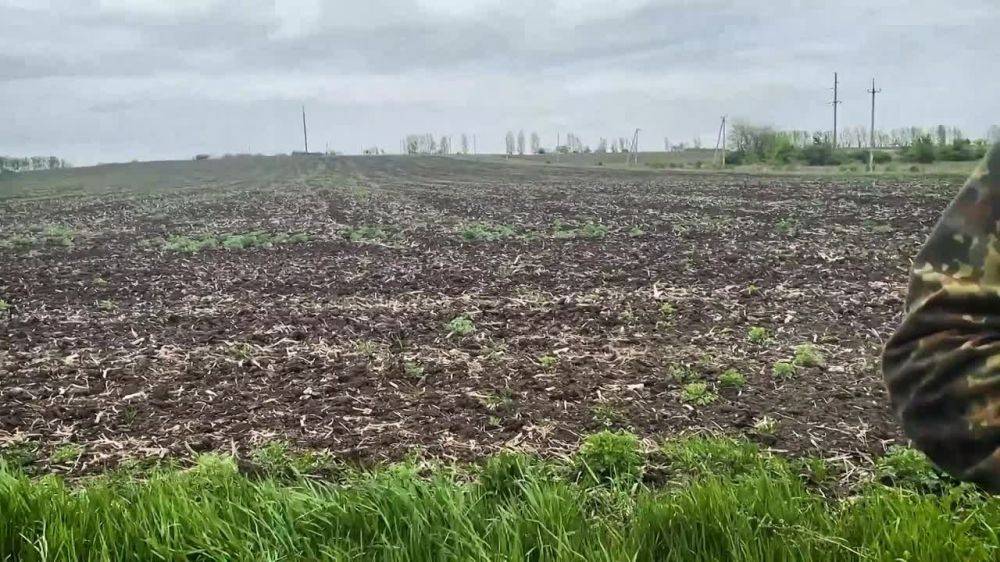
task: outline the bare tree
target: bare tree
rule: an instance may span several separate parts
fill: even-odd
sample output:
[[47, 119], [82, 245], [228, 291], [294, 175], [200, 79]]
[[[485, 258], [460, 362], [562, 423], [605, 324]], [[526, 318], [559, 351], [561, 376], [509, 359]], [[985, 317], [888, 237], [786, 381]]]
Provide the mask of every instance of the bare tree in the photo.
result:
[[523, 129], [519, 130], [516, 141], [518, 154], [523, 156], [525, 153], [525, 135]]
[[469, 152], [469, 143], [467, 134], [462, 133], [460, 139], [460, 143], [461, 153], [466, 156]]
[[599, 141], [594, 152], [597, 153], [606, 153], [608, 149], [607, 139], [602, 137]]
[[541, 150], [540, 138], [537, 132], [532, 132], [530, 139], [530, 149], [532, 154], [540, 154]]
[[508, 131], [505, 138], [506, 150], [506, 154], [508, 157], [514, 154], [516, 145], [515, 136], [512, 131]]

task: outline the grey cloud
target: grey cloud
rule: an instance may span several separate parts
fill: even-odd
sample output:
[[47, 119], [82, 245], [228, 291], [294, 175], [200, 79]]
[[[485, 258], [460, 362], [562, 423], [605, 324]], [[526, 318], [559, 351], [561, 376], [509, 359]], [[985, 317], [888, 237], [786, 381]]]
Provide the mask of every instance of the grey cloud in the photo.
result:
[[313, 129], [340, 150], [357, 151], [363, 142], [393, 148], [405, 132], [478, 133], [481, 147], [499, 149], [505, 129], [537, 129], [547, 138], [572, 129], [591, 142], [642, 126], [650, 146], [660, 146], [664, 135], [679, 141], [710, 134], [719, 115], [727, 113], [786, 127], [817, 129], [827, 126], [828, 81], [834, 69], [842, 72], [845, 123], [865, 123], [864, 87], [874, 73], [884, 82], [885, 126], [949, 122], [978, 133], [1000, 118], [994, 93], [999, 83], [987, 54], [1000, 46], [1000, 11], [991, 0], [959, 0], [948, 4], [926, 0], [845, 0], [835, 6], [820, 0], [757, 2], [725, 0], [536, 1], [381, 0], [353, 3], [304, 0], [216, 0], [166, 3], [149, 0], [53, 0], [51, 9], [30, 9], [38, 3], [0, 1], [0, 153], [51, 152], [85, 161], [185, 155], [191, 151], [230, 152], [250, 144], [268, 150], [289, 150], [296, 141], [294, 114], [299, 103], [309, 104]]

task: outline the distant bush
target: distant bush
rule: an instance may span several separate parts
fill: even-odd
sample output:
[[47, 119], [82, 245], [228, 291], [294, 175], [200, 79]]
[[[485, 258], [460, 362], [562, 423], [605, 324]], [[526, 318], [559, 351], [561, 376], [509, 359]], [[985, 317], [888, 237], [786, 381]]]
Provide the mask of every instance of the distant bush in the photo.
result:
[[914, 139], [911, 145], [904, 151], [903, 156], [904, 160], [912, 162], [925, 163], [933, 163], [937, 158], [935, 145], [930, 135], [924, 135]]

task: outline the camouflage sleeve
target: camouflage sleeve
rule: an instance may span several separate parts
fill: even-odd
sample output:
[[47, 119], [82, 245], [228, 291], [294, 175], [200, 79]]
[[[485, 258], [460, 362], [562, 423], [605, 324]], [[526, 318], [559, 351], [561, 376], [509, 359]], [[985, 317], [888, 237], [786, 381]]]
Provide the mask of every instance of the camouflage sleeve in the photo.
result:
[[947, 209], [914, 261], [903, 323], [884, 348], [883, 371], [893, 408], [909, 438], [939, 466], [960, 479], [974, 482], [1000, 493], [1000, 148], [994, 147]]

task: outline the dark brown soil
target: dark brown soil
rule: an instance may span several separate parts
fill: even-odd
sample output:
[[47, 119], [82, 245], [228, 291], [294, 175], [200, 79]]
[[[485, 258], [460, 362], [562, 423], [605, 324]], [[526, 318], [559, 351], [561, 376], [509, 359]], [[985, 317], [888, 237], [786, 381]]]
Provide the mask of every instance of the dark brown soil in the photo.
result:
[[[779, 450], [833, 457], [877, 454], [902, 437], [889, 412], [878, 369], [879, 348], [900, 317], [909, 260], [957, 185], [942, 180], [918, 182], [631, 173], [437, 159], [345, 158], [304, 175], [180, 188], [0, 201], [0, 240], [57, 223], [74, 229], [72, 246], [0, 247], [0, 296], [15, 306], [10, 318], [0, 316], [0, 447], [37, 445], [43, 458], [62, 443], [80, 444], [85, 451], [72, 470], [84, 471], [113, 464], [126, 455], [169, 455], [216, 449], [242, 452], [273, 439], [328, 450], [343, 458], [395, 459], [419, 449], [442, 458], [472, 458], [509, 446], [556, 454], [575, 445], [582, 435], [610, 425], [656, 439], [699, 428], [747, 435]], [[193, 254], [165, 251], [159, 239], [175, 235], [253, 231], [310, 232], [312, 241], [264, 248], [206, 250]], [[825, 356], [826, 366], [802, 368], [789, 380], [771, 375], [774, 362], [791, 360], [794, 345], [812, 341]], [[709, 383], [720, 399], [700, 407], [683, 402], [681, 372]], [[519, 235], [494, 241], [467, 241], [459, 232], [475, 222], [511, 226]], [[556, 232], [591, 222], [608, 228], [604, 238], [566, 237]], [[748, 384], [740, 390], [718, 388], [718, 376], [729, 368], [742, 372]], [[382, 240], [351, 241], [344, 228], [381, 227]], [[460, 314], [469, 316], [476, 330], [468, 336], [449, 334], [448, 323]], [[773, 337], [761, 345], [748, 340], [748, 329], [763, 326]], [[765, 417], [776, 422], [773, 435], [754, 427]], [[539, 357], [556, 356], [554, 365], [542, 366]]]

